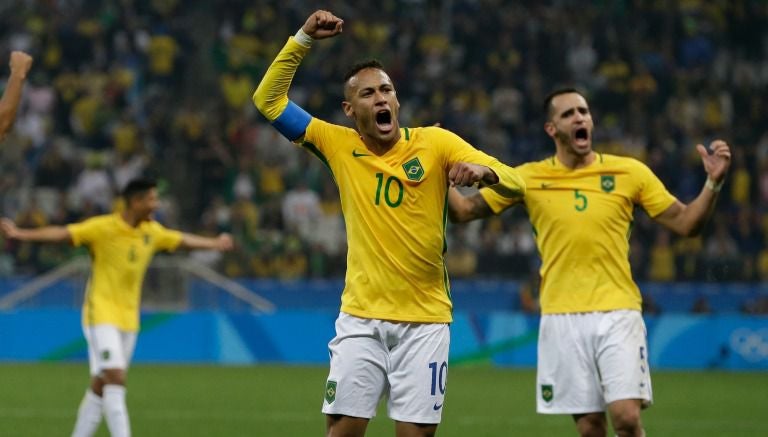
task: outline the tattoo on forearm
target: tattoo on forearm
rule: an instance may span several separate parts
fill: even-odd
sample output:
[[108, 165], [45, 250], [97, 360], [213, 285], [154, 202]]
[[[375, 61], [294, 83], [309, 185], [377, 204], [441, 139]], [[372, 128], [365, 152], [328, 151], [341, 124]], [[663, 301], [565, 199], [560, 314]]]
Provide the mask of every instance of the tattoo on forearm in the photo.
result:
[[471, 207], [470, 212], [472, 219], [488, 217], [493, 214], [489, 206], [481, 195], [479, 193], [474, 195], [470, 199], [471, 203]]

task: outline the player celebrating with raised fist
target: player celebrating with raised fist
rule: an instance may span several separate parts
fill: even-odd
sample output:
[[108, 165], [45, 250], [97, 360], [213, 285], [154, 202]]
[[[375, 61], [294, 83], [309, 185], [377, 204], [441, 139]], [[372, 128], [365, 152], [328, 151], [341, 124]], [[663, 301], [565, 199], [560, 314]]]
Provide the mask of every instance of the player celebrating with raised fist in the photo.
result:
[[447, 187], [482, 183], [504, 198], [523, 195], [525, 187], [517, 172], [479, 151], [454, 134], [438, 127], [401, 128], [398, 117], [400, 107], [393, 82], [377, 60], [354, 65], [344, 78], [342, 109], [356, 129], [331, 124], [311, 116], [286, 96], [295, 71], [316, 40], [335, 36], [342, 32], [343, 20], [323, 10], [312, 13], [299, 31], [284, 46], [264, 76], [253, 97], [256, 106], [280, 133], [318, 157], [330, 170], [339, 189], [348, 238], [347, 272], [335, 337], [329, 344], [331, 360], [322, 411], [327, 415], [328, 436], [363, 436], [381, 397], [387, 395], [389, 416], [396, 421], [397, 436], [433, 436], [440, 420], [446, 387], [449, 344], [449, 324], [452, 320], [450, 289], [444, 261]]

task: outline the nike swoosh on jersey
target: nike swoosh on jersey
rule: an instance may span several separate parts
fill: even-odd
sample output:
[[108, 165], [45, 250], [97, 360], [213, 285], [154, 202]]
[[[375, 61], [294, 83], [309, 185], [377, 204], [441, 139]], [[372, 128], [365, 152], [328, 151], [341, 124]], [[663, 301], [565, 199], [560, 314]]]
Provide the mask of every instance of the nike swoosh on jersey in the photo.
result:
[[357, 158], [358, 157], [371, 156], [370, 154], [362, 153], [355, 152], [357, 151], [355, 150], [352, 151], [352, 156]]
[[441, 409], [443, 405], [442, 403], [440, 404], [435, 403], [433, 406], [433, 410], [436, 411], [440, 410]]

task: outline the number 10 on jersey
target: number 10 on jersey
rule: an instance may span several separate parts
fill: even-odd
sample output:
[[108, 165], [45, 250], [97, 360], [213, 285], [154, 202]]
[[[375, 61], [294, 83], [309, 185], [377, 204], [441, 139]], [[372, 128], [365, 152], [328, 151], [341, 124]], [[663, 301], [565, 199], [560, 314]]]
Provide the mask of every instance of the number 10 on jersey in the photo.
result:
[[[375, 205], [380, 205], [382, 196], [387, 206], [395, 208], [401, 204], [404, 193], [404, 185], [396, 176], [389, 176], [384, 183], [384, 173], [376, 173], [377, 183], [375, 198]], [[395, 183], [397, 194], [393, 197], [391, 192], [392, 184]], [[383, 196], [382, 193], [382, 187], [383, 189]]]

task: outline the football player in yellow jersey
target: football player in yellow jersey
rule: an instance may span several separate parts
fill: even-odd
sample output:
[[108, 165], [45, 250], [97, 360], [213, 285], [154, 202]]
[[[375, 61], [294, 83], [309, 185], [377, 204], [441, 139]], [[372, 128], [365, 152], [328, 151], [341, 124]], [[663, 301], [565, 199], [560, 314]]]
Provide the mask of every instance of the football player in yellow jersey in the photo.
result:
[[344, 79], [343, 112], [354, 122], [355, 130], [314, 118], [286, 97], [294, 73], [315, 40], [334, 36], [342, 32], [343, 21], [328, 11], [313, 12], [295, 36], [289, 39], [266, 73], [252, 99], [259, 110], [284, 136], [316, 155], [330, 169], [339, 190], [348, 239], [347, 273], [335, 338], [329, 343], [331, 359], [323, 406], [329, 436], [363, 436], [382, 395], [388, 398], [388, 415], [395, 420], [397, 436], [433, 436], [440, 421], [446, 387], [449, 333], [452, 311], [448, 278], [444, 262], [447, 191], [449, 185], [470, 185], [481, 182], [503, 197], [523, 195], [525, 187], [516, 171], [476, 149], [451, 132], [437, 127], [415, 128], [401, 127], [398, 120], [399, 106], [394, 84], [378, 62], [372, 61], [354, 65]]
[[702, 145], [696, 146], [708, 177], [699, 196], [687, 205], [673, 197], [648, 167], [635, 159], [598, 153], [592, 150], [593, 120], [586, 100], [576, 89], [562, 89], [547, 96], [545, 131], [555, 142], [555, 155], [542, 161], [524, 164], [517, 168], [527, 185], [526, 196], [516, 199], [502, 198], [484, 188], [474, 195], [465, 197], [453, 188], [449, 195], [450, 216], [453, 221], [463, 222], [497, 213], [516, 203], [524, 205], [529, 215], [542, 261], [540, 290], [542, 315], [539, 331], [537, 382], [537, 411], [546, 414], [572, 414], [581, 436], [605, 436], [608, 428], [605, 411], [609, 414], [614, 429], [619, 436], [643, 436], [640, 410], [652, 402], [644, 323], [641, 314], [641, 295], [631, 276], [629, 262], [629, 242], [634, 206], [638, 205], [660, 224], [681, 235], [690, 236], [699, 233], [712, 212], [730, 164], [730, 147], [722, 140], [713, 141], [708, 150]]
[[125, 386], [126, 374], [134, 348], [139, 325], [139, 309], [142, 282], [153, 255], [158, 251], [173, 251], [180, 247], [191, 249], [229, 250], [234, 246], [229, 234], [221, 234], [215, 238], [204, 237], [168, 229], [152, 219], [152, 213], [158, 208], [158, 196], [155, 182], [147, 179], [137, 179], [128, 183], [122, 194], [126, 207], [122, 212], [93, 217], [82, 222], [65, 226], [52, 226], [30, 229], [20, 229], [9, 219], [0, 220], [0, 229], [6, 237], [27, 241], [50, 242], [69, 242], [74, 245], [88, 247], [92, 261], [92, 272], [88, 282], [83, 307], [83, 331], [88, 344], [91, 384], [80, 405], [72, 437], [85, 437], [94, 435], [104, 415], [112, 436], [130, 436], [130, 429], [125, 398]]
[[10, 58], [10, 75], [6, 83], [2, 98], [0, 101], [0, 141], [3, 140], [13, 124], [15, 120], [18, 107], [24, 82], [33, 62], [33, 58], [29, 55], [21, 51], [12, 51]]

